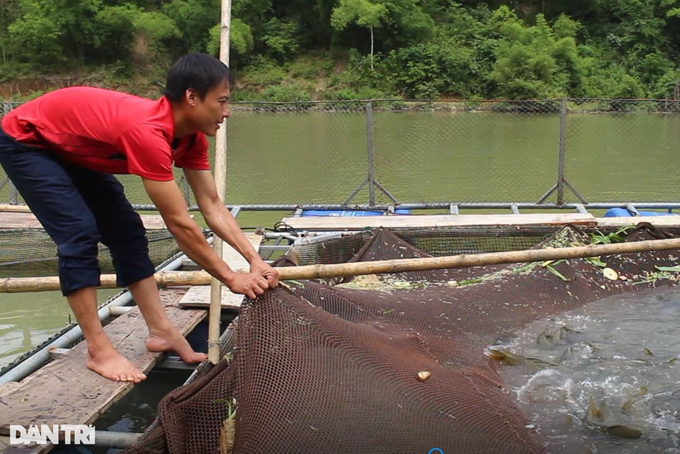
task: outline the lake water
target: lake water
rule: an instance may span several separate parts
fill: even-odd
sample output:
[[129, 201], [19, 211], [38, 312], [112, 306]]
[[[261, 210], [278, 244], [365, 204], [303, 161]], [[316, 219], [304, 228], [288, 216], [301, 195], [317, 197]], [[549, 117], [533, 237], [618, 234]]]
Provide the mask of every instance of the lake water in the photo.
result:
[[[558, 163], [559, 119], [557, 115], [523, 115], [482, 112], [375, 112], [373, 125], [376, 175], [378, 181], [402, 202], [435, 201], [536, 201], [556, 182]], [[236, 111], [229, 121], [227, 203], [244, 204], [323, 202], [342, 203], [367, 175], [367, 138], [366, 115], [354, 112], [273, 114]], [[570, 114], [567, 118], [565, 173], [567, 180], [590, 201], [679, 201], [680, 192], [677, 177], [680, 173], [677, 145], [680, 139], [680, 115], [637, 114]], [[0, 367], [42, 341], [67, 324], [70, 310], [58, 292], [14, 295], [0, 294]], [[271, 226], [287, 214], [282, 212], [253, 213], [243, 212], [239, 219], [241, 226]], [[122, 176], [132, 202], [149, 203], [136, 177]], [[365, 188], [353, 202], [367, 203], [367, 193]], [[6, 187], [0, 191], [0, 200], [7, 201], [9, 191]], [[100, 303], [117, 291], [100, 292]], [[577, 201], [573, 195], [567, 194], [567, 201]], [[386, 197], [379, 196], [378, 201], [387, 201]]]

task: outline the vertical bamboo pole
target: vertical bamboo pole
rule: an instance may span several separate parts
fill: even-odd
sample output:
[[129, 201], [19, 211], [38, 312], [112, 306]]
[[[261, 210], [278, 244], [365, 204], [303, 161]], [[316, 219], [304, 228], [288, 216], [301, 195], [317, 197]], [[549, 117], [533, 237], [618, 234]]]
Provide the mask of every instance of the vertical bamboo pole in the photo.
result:
[[[211, 296], [209, 318], [209, 344], [208, 359], [214, 364], [219, 363], [219, 344], [221, 309], [222, 283], [214, 277], [211, 281]], [[218, 130], [216, 137], [215, 170], [214, 176], [218, 195], [224, 201], [226, 194], [226, 172], [227, 140], [227, 119]], [[222, 0], [221, 5], [220, 54], [219, 58], [224, 64], [229, 65], [229, 41], [231, 6], [231, 0]], [[223, 257], [223, 241], [216, 236], [213, 243], [215, 253], [221, 258]]]

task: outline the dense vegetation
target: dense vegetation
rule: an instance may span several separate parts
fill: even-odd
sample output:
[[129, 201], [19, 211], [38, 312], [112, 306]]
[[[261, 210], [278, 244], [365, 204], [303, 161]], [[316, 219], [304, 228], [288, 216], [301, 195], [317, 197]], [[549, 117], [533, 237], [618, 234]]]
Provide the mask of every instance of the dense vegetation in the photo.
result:
[[[680, 0], [485, 0], [233, 0], [230, 60], [239, 80], [238, 98], [282, 100], [319, 98], [332, 99], [380, 97], [436, 98], [502, 98], [529, 99], [570, 96], [577, 97], [674, 98], [680, 74], [677, 55], [680, 50]], [[76, 83], [98, 84], [146, 94], [156, 91], [171, 60], [186, 52], [203, 51], [218, 55], [220, 0], [0, 0], [0, 81], [7, 87], [34, 86], [34, 91], [11, 90], [3, 95], [30, 96], [54, 86]], [[34, 85], [20, 85], [30, 79]]]

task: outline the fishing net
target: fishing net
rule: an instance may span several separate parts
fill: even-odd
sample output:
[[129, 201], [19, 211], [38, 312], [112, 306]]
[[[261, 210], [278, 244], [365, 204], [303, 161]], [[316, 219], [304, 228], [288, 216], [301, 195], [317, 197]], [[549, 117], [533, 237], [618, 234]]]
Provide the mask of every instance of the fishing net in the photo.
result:
[[[495, 361], [485, 355], [485, 347], [502, 341], [530, 322], [587, 304], [604, 296], [676, 283], [674, 273], [656, 268], [676, 263], [674, 250], [583, 259], [367, 276], [329, 281], [288, 281], [254, 301], [246, 301], [234, 330], [237, 347], [231, 360], [225, 360], [197, 380], [170, 393], [159, 405], [157, 422], [128, 453], [215, 453], [228, 451], [227, 433], [236, 432], [229, 453], [427, 453], [432, 452], [455, 453], [538, 453], [546, 451], [529, 422], [503, 386]], [[424, 257], [431, 255], [415, 245], [408, 233], [378, 229], [369, 236], [365, 232], [340, 240], [356, 250], [350, 261]], [[567, 226], [534, 245], [539, 248], [579, 246], [597, 241], [615, 241], [624, 235], [596, 235]], [[621, 239], [634, 241], [673, 237], [669, 234], [642, 223]], [[279, 260], [279, 266], [295, 266], [304, 254], [300, 250]]]
[[[0, 230], [0, 275], [31, 275], [56, 275], [58, 268], [57, 246], [43, 229], [39, 228], [34, 229], [6, 228]], [[156, 266], [178, 252], [179, 248], [173, 236], [166, 230], [148, 230], [146, 234], [149, 245], [149, 257]], [[100, 243], [98, 256], [100, 269], [104, 273], [110, 273], [115, 272], [110, 252], [107, 247]]]

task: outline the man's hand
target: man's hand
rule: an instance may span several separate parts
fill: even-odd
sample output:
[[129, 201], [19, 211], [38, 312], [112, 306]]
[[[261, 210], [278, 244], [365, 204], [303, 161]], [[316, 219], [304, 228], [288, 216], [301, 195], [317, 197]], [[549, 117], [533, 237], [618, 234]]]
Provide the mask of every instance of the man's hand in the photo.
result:
[[227, 285], [232, 292], [244, 295], [253, 301], [256, 297], [263, 294], [269, 288], [268, 281], [259, 273], [252, 272], [250, 273], [234, 273]]
[[277, 287], [279, 280], [279, 274], [277, 270], [269, 265], [263, 261], [259, 261], [252, 264], [250, 268], [251, 273], [258, 274], [265, 278], [270, 288], [274, 289], [273, 288]]

